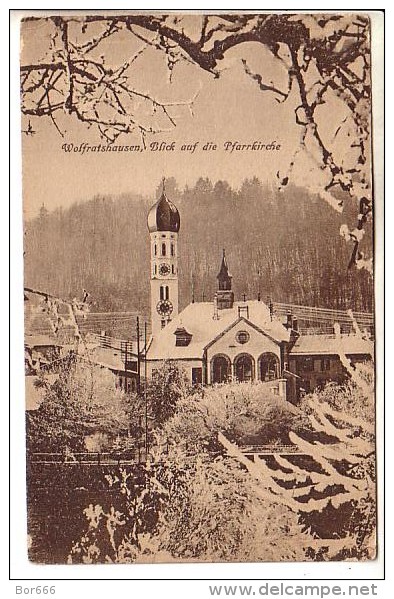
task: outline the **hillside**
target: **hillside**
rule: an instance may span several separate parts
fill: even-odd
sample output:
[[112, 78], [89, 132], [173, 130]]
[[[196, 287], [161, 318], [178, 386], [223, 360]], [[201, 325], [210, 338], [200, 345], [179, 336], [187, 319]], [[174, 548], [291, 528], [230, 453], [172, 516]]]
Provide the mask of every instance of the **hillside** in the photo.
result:
[[[178, 189], [174, 180], [166, 182], [167, 195], [176, 203], [181, 215], [180, 250], [180, 307], [190, 302], [193, 278], [196, 301], [213, 297], [222, 248], [226, 248], [236, 296], [256, 297], [260, 290], [263, 301], [269, 296], [275, 301], [345, 309], [372, 310], [373, 284], [367, 272], [347, 269], [351, 248], [339, 235], [339, 227], [346, 219], [355, 222], [355, 214], [338, 214], [320, 199], [293, 185], [280, 194], [256, 179], [244, 181], [241, 190], [235, 191], [225, 182], [219, 181], [214, 185], [207, 179], [200, 179], [193, 188]], [[146, 225], [146, 213], [154, 200], [131, 194], [118, 197], [98, 196], [85, 203], [77, 203], [67, 209], [49, 212], [43, 207], [38, 217], [25, 223], [25, 284], [65, 297], [81, 296], [82, 289], [87, 289], [93, 298], [93, 311], [139, 311], [148, 314], [149, 300], [149, 237]]]

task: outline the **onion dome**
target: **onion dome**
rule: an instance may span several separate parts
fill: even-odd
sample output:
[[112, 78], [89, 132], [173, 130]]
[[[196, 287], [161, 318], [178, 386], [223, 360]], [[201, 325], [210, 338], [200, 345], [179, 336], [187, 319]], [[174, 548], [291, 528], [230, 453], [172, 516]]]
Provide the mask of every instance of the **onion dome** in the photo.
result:
[[177, 208], [167, 197], [165, 193], [164, 180], [163, 181], [163, 190], [160, 198], [151, 208], [148, 215], [148, 228], [150, 232], [162, 231], [165, 232], [171, 232], [178, 233], [180, 226], [180, 216]]

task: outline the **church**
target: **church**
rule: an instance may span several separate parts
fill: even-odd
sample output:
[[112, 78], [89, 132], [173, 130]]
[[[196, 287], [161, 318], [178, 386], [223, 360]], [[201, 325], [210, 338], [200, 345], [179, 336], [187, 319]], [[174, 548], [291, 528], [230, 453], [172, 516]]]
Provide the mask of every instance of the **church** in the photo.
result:
[[[175, 361], [185, 372], [190, 382], [195, 385], [208, 385], [235, 381], [267, 383], [271, 391], [296, 404], [301, 395], [322, 387], [329, 381], [343, 382], [357, 363], [371, 360], [374, 354], [373, 331], [373, 314], [357, 313], [358, 323], [344, 311], [276, 303], [265, 304], [260, 297], [236, 301], [230, 267], [225, 251], [213, 259], [217, 259], [216, 291], [210, 301], [192, 302], [179, 312], [179, 262], [178, 239], [181, 223], [179, 211], [166, 194], [164, 183], [161, 196], [148, 213], [148, 227], [150, 239], [150, 308], [151, 336], [142, 337], [137, 323], [135, 339], [124, 340], [107, 336], [106, 331], [94, 332], [94, 320], [85, 340], [92, 362], [110, 371], [115, 377], [116, 385], [127, 392], [140, 392], [142, 379], [151, 379], [166, 360]], [[72, 340], [62, 339], [53, 333], [53, 324], [42, 320], [47, 317], [35, 310], [33, 297], [25, 292], [25, 314], [26, 330], [25, 343], [26, 375], [33, 376], [46, 369], [74, 346]]]
[[[146, 374], [149, 379], [166, 359], [175, 361], [182, 367], [193, 384], [207, 385], [235, 380], [242, 382], [248, 381], [277, 382], [276, 391], [294, 401], [299, 396], [300, 388], [307, 392], [329, 380], [341, 380], [345, 373], [335, 348], [336, 339], [322, 335], [299, 335], [297, 319], [289, 314], [284, 322], [274, 314], [272, 305], [268, 306], [259, 299], [235, 301], [231, 275], [225, 249], [218, 262], [217, 290], [210, 302], [192, 302], [179, 313], [178, 280], [178, 236], [180, 229], [180, 218], [179, 211], [166, 195], [164, 182], [160, 199], [151, 208], [148, 215], [148, 226], [150, 237], [150, 262], [151, 318], [152, 335], [146, 350]], [[346, 335], [344, 341], [347, 345], [344, 351], [353, 362], [370, 358], [374, 345], [353, 335]], [[317, 338], [311, 352], [304, 340], [312, 337]]]

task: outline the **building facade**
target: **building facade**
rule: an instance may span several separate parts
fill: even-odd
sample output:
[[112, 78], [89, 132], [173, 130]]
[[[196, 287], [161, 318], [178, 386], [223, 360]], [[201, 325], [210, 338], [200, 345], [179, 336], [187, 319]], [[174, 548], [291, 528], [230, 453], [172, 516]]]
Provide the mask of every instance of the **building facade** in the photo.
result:
[[290, 315], [283, 321], [275, 316], [272, 309], [259, 299], [235, 301], [228, 261], [224, 249], [217, 274], [217, 290], [211, 302], [192, 302], [179, 313], [178, 282], [178, 236], [180, 228], [180, 215], [174, 204], [167, 198], [163, 181], [163, 193], [148, 213], [148, 228], [150, 236], [150, 261], [152, 334], [145, 356], [147, 377], [151, 378], [166, 359], [175, 361], [182, 367], [193, 384], [215, 384], [236, 380], [242, 382], [261, 382], [278, 381], [278, 389], [281, 382], [285, 381], [290, 401], [295, 401], [302, 391], [308, 392], [333, 380], [342, 382], [348, 375], [339, 357], [339, 351], [355, 362], [372, 358], [373, 343], [356, 335], [335, 336], [331, 335], [299, 335], [297, 319]]

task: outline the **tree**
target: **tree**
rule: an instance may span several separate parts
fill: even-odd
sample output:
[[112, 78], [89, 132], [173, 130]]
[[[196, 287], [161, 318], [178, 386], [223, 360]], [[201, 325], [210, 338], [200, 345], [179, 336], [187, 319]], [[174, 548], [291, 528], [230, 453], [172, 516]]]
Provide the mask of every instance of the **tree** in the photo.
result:
[[[371, 102], [369, 17], [363, 15], [349, 14], [230, 14], [185, 16], [173, 14], [167, 15], [128, 14], [107, 16], [89, 15], [82, 17], [32, 17], [25, 19], [24, 24], [39, 20], [46, 28], [48, 46], [44, 57], [21, 65], [21, 85], [22, 113], [29, 119], [28, 134], [33, 130], [30, 119], [48, 117], [63, 136], [58, 123], [59, 114], [66, 113], [89, 127], [96, 128], [103, 139], [112, 144], [120, 135], [135, 131], [140, 132], [144, 148], [146, 136], [176, 126], [174, 107], [186, 106], [192, 109], [195, 97], [166, 103], [137, 87], [140, 58], [149, 50], [161, 53], [167, 64], [169, 81], [178, 63], [185, 62], [218, 78], [227, 65], [226, 58], [230, 52], [237, 51], [245, 73], [264, 94], [272, 94], [273, 102], [294, 104], [294, 117], [300, 131], [299, 145], [285, 172], [278, 172], [278, 183], [282, 188], [288, 184], [295, 161], [310, 158], [318, 175], [317, 192], [340, 212], [349, 199], [354, 198], [358, 205], [357, 224], [352, 230], [344, 223], [340, 233], [354, 245], [349, 266], [372, 268], [371, 260], [361, 250], [365, 226], [372, 213], [372, 198], [370, 180], [370, 112]], [[250, 43], [257, 44], [277, 66], [275, 77], [251, 66], [242, 50]], [[110, 43], [129, 34], [132, 53], [113, 64], [106, 57]], [[332, 121], [333, 107], [337, 118]]]
[[173, 416], [164, 426], [163, 432], [170, 445], [183, 447], [189, 455], [198, 454], [202, 451], [218, 451], [217, 436], [220, 431], [230, 439], [242, 445], [289, 442], [288, 434], [290, 430], [301, 432], [308, 428], [308, 421], [304, 414], [291, 404], [278, 397], [273, 396], [264, 386], [245, 383], [232, 383], [205, 389], [179, 401]]
[[311, 542], [306, 556], [316, 560], [349, 559], [373, 559], [376, 551], [376, 518], [375, 435], [373, 417], [373, 392], [366, 397], [363, 391], [352, 381], [343, 386], [332, 384], [322, 391], [306, 397], [301, 407], [310, 420], [310, 432], [289, 432], [290, 440], [303, 455], [284, 456], [276, 453], [268, 460], [257, 457], [251, 462], [220, 432], [219, 439], [230, 455], [244, 464], [258, 484], [262, 495], [280, 503], [299, 516], [299, 521], [316, 542]]
[[[256, 297], [259, 291], [263, 300], [270, 296], [275, 301], [334, 308], [372, 311], [373, 281], [367, 272], [354, 269], [350, 272], [343, 269], [349, 254], [347, 245], [337, 233], [343, 218], [306, 189], [289, 184], [281, 193], [257, 180], [218, 198], [209, 179], [201, 179], [178, 196], [176, 202], [181, 213], [183, 234], [179, 238], [179, 272], [190, 274], [179, 277], [179, 289], [182, 306], [190, 301], [192, 286], [196, 301], [201, 301], [203, 292], [207, 300], [212, 298], [216, 289], [216, 277], [223, 246], [227, 250], [236, 296], [246, 292], [248, 298]], [[142, 233], [145, 229], [146, 214], [152, 203], [132, 193], [118, 197], [98, 196], [89, 201], [74, 205], [63, 211], [53, 211], [46, 217], [45, 226], [36, 218], [26, 223], [25, 250], [25, 284], [67, 298], [78, 297], [82, 288], [88, 289], [94, 302], [92, 312], [138, 310], [143, 315], [149, 315], [149, 277], [141, 276], [149, 259], [149, 244], [140, 242]], [[77, 315], [82, 331], [87, 330], [92, 322], [88, 313], [85, 319]], [[127, 321], [123, 331], [113, 332], [113, 336], [129, 335], [133, 325]], [[363, 239], [364, 247], [373, 250], [370, 233]], [[355, 219], [357, 211], [348, 207], [346, 219]], [[177, 187], [173, 182], [170, 198]], [[101, 327], [108, 330], [110, 322]], [[245, 244], [245, 231], [249, 240]], [[310, 222], [320, 225], [311, 227]]]
[[261, 497], [255, 484], [246, 471], [231, 457], [220, 455], [213, 460], [211, 456], [203, 453], [192, 462], [185, 460], [181, 469], [182, 477], [175, 494], [163, 506], [163, 524], [158, 528], [159, 548], [169, 553], [176, 559], [197, 559], [201, 561], [284, 561], [303, 560], [305, 556], [303, 545], [309, 543], [308, 535], [303, 533], [297, 519], [286, 507], [267, 498]]
[[[74, 544], [69, 557], [70, 563], [178, 561], [196, 560], [203, 561], [251, 561], [302, 560], [310, 543], [310, 536], [304, 532], [294, 513], [284, 504], [262, 494], [246, 470], [232, 456], [227, 456], [217, 441], [217, 431], [221, 428], [233, 430], [240, 411], [249, 414], [250, 419], [260, 416], [260, 425], [273, 414], [264, 409], [264, 397], [258, 394], [258, 385], [248, 393], [251, 385], [233, 385], [226, 393], [226, 386], [179, 400], [174, 414], [156, 431], [151, 463], [141, 467], [138, 474], [123, 470], [107, 477], [111, 490], [112, 506], [90, 505], [85, 509], [86, 527], [78, 542]], [[260, 410], [256, 407], [260, 399]]]
[[53, 371], [50, 363], [45, 372], [41, 370], [35, 384], [43, 389], [43, 399], [38, 409], [27, 413], [26, 423], [27, 446], [30, 451], [49, 452], [70, 449], [75, 451], [90, 450], [96, 451], [115, 446], [129, 448], [132, 443], [128, 437], [131, 431], [136, 437], [141, 434], [139, 416], [143, 413], [139, 397], [126, 395], [116, 387], [114, 375], [108, 370], [93, 363], [80, 326], [81, 322], [89, 311], [90, 303], [87, 299], [91, 296], [84, 288], [82, 300], [65, 300], [49, 293], [26, 287], [24, 287], [25, 300], [33, 304], [30, 310], [35, 313], [46, 316], [53, 336], [57, 339], [67, 336], [67, 343], [74, 347], [56, 359], [54, 369], [56, 380], [46, 375]]
[[111, 504], [108, 508], [98, 504], [91, 504], [83, 511], [87, 521], [87, 527], [70, 549], [67, 563], [106, 563], [110, 562], [127, 563], [136, 561], [137, 557], [143, 553], [145, 548], [152, 547], [152, 538], [157, 530], [164, 501], [168, 501], [168, 491], [158, 480], [150, 467], [140, 466], [136, 469], [126, 471], [122, 469], [115, 473], [106, 475], [108, 486], [111, 490]]
[[158, 426], [160, 426], [174, 414], [176, 410], [177, 404], [181, 398], [187, 397], [191, 390], [186, 374], [180, 366], [175, 362], [169, 360], [163, 362], [160, 367], [153, 374], [152, 379], [147, 386], [147, 399], [151, 415]]
[[[262, 561], [360, 559], [372, 558], [374, 554], [375, 515], [373, 437], [373, 426], [369, 419], [368, 402], [353, 383], [342, 387], [331, 385], [325, 395], [315, 394], [304, 401], [297, 433], [290, 431], [290, 439], [302, 450], [303, 456], [273, 454], [266, 460], [256, 457], [252, 462], [229, 438], [240, 425], [239, 418], [245, 415], [259, 427], [272, 417], [272, 411], [266, 407], [261, 385], [239, 384], [220, 386], [178, 402], [175, 413], [156, 432], [151, 461], [134, 472], [122, 470], [106, 478], [111, 488], [111, 505], [90, 505], [85, 509], [86, 528], [70, 552], [69, 562], [137, 562], [198, 560], [203, 561]], [[364, 414], [348, 415], [346, 408], [359, 404]], [[295, 429], [285, 417], [284, 425]]]
[[126, 446], [133, 443], [127, 436], [132, 428], [137, 433], [137, 424], [135, 416], [137, 403], [116, 388], [113, 375], [106, 370], [83, 361], [75, 354], [71, 354], [64, 358], [59, 374], [54, 382], [48, 381], [45, 373], [40, 375], [37, 384], [44, 388], [43, 400], [38, 409], [27, 413], [27, 446], [30, 451], [46, 452], [81, 451], [99, 451], [111, 449], [118, 436], [127, 439]]

